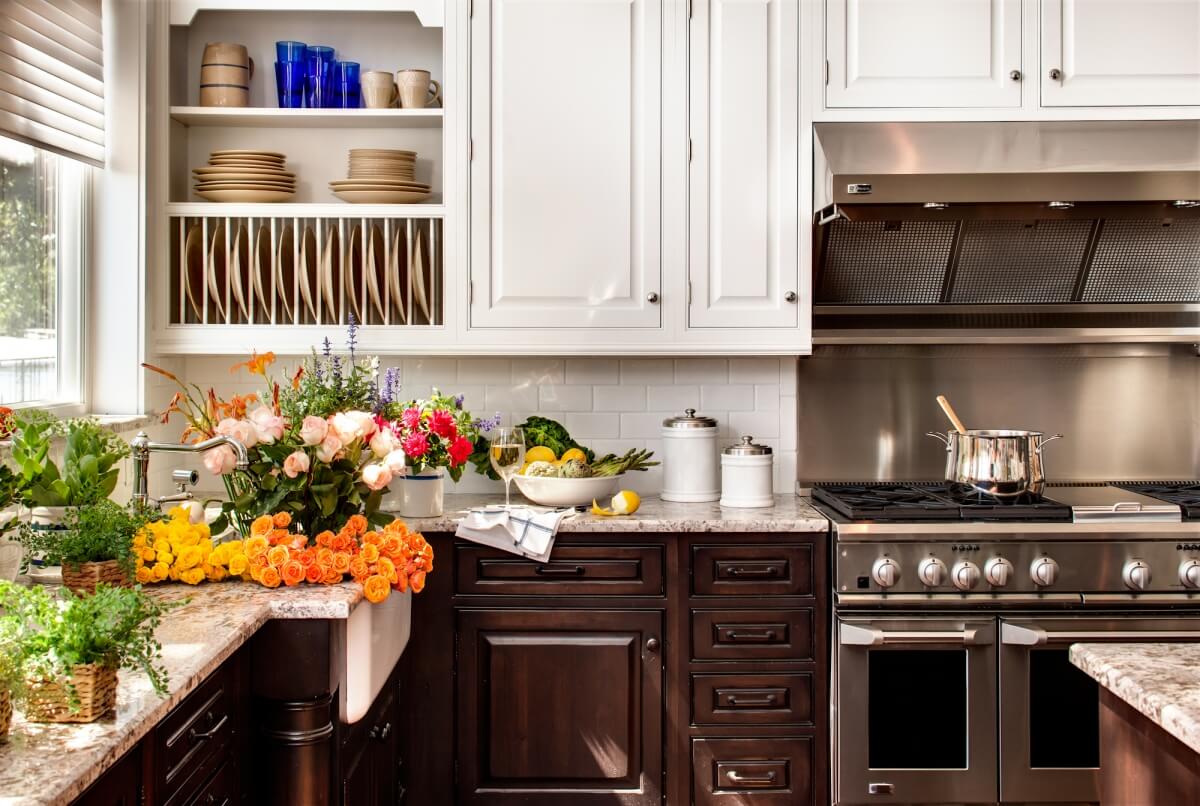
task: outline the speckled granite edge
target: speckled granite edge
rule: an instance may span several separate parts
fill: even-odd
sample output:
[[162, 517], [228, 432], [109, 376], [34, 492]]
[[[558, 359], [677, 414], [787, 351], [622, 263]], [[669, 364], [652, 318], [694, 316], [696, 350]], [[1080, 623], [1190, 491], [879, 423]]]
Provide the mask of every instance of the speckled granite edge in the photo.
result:
[[1200, 645], [1183, 643], [1159, 644], [1074, 644], [1069, 649], [1070, 661], [1108, 690], [1193, 750], [1200, 754]]
[[[644, 498], [638, 512], [631, 516], [615, 517], [600, 517], [581, 512], [565, 520], [560, 527], [561, 533], [634, 533], [638, 532], [685, 533], [776, 533], [823, 532], [829, 529], [829, 521], [812, 506], [809, 499], [791, 495], [776, 495], [775, 506], [749, 509], [721, 507], [718, 503], [684, 503], [666, 502], [655, 496]], [[446, 496], [443, 515], [436, 518], [406, 519], [410, 527], [427, 533], [454, 532], [466, 509], [502, 503], [502, 498], [492, 495], [451, 494]], [[528, 503], [517, 495], [513, 502]]]
[[189, 602], [165, 617], [157, 635], [163, 646], [163, 658], [170, 680], [167, 697], [156, 696], [143, 674], [121, 672], [116, 716], [105, 721], [83, 725], [28, 723], [17, 713], [7, 743], [0, 745], [0, 806], [31, 806], [35, 804], [66, 804], [84, 792], [98, 777], [124, 755], [270, 619], [345, 619], [362, 600], [361, 587], [350, 582], [335, 586], [303, 586], [271, 590], [250, 583], [225, 583], [196, 586], [168, 585], [152, 589], [152, 595], [166, 602], [190, 598]]

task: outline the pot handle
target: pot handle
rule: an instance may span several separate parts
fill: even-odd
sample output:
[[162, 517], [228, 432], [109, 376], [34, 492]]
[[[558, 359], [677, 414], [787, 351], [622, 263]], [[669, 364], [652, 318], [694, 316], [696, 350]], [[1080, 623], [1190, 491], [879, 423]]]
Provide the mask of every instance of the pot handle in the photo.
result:
[[1043, 447], [1049, 442], [1063, 438], [1063, 434], [1056, 434], [1049, 437], [1042, 439], [1039, 443], [1036, 449], [1039, 454], [1041, 453]]
[[947, 451], [950, 451], [951, 447], [951, 440], [944, 434], [936, 432], [926, 432], [926, 436], [932, 437], [938, 439], [943, 442]]

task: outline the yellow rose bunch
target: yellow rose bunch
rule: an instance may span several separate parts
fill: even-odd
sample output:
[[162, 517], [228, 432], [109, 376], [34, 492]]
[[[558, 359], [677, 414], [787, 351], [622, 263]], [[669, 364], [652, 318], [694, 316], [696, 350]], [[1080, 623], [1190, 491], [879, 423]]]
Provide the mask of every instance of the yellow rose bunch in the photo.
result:
[[153, 522], [144, 527], [133, 539], [136, 581], [143, 584], [152, 584], [169, 580], [194, 585], [204, 581], [219, 581], [231, 577], [241, 577], [246, 571], [246, 558], [240, 541], [233, 541], [214, 546], [208, 524], [191, 524], [188, 509], [177, 507], [169, 511], [167, 520]]

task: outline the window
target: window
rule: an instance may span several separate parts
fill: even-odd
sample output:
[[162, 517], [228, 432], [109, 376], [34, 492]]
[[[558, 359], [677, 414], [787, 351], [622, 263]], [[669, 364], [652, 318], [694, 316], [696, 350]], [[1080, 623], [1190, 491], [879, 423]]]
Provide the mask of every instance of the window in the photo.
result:
[[0, 137], [0, 403], [7, 406], [79, 404], [83, 397], [81, 353], [81, 304], [85, 241], [86, 201], [91, 169], [80, 162], [13, 140]]

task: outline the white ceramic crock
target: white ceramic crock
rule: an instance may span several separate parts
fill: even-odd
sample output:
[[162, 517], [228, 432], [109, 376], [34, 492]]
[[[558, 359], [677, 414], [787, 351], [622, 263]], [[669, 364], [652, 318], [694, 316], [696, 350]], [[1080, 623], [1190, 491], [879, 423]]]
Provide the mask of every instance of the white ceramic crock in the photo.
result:
[[663, 488], [660, 496], [662, 500], [676, 502], [712, 502], [721, 498], [717, 451], [718, 426], [715, 419], [696, 415], [695, 409], [687, 409], [683, 416], [669, 418], [663, 421], [661, 432], [663, 443]]
[[770, 507], [774, 505], [773, 490], [773, 450], [768, 446], [754, 444], [752, 436], [743, 436], [741, 442], [725, 449], [722, 453], [721, 460], [723, 493], [720, 502], [721, 507], [740, 508], [755, 508]]
[[394, 477], [389, 485], [390, 491], [382, 503], [382, 509], [406, 518], [424, 518], [441, 516], [443, 512], [444, 496], [443, 469], [437, 468], [420, 473]]

